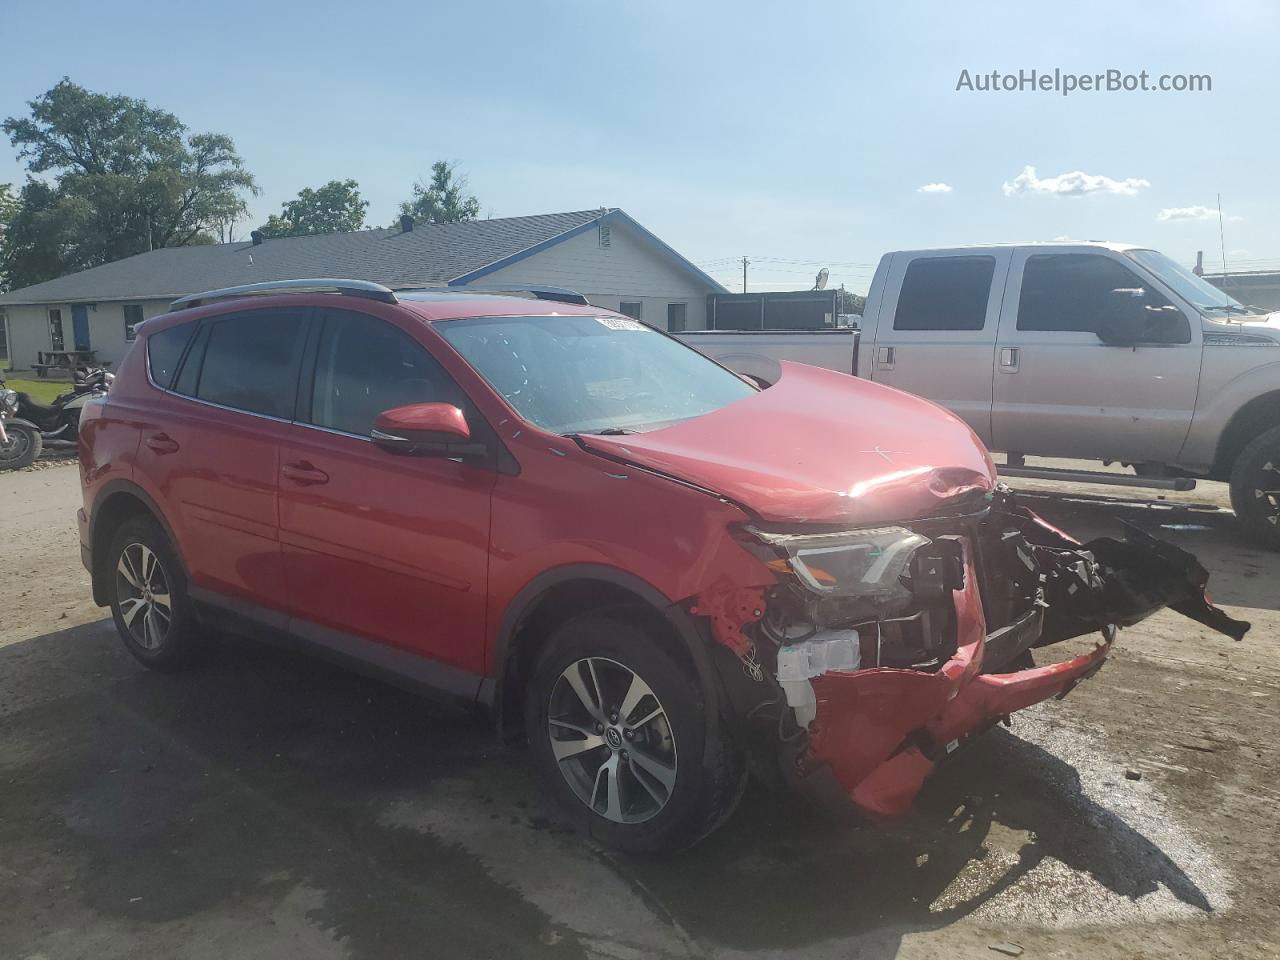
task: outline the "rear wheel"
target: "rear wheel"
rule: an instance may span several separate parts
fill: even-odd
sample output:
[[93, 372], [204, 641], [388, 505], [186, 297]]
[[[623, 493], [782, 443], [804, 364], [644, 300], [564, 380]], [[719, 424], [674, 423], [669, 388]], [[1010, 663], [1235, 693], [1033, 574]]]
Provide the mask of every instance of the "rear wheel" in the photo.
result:
[[1232, 505], [1237, 517], [1248, 533], [1272, 549], [1280, 549], [1280, 426], [1259, 435], [1240, 452], [1233, 466], [1230, 479], [1230, 489]]
[[192, 662], [200, 652], [203, 638], [187, 593], [185, 578], [172, 546], [161, 527], [151, 517], [136, 517], [124, 522], [112, 539], [108, 555], [112, 614], [119, 634], [127, 649], [146, 666], [160, 670], [177, 670]]
[[29, 466], [39, 457], [43, 445], [41, 433], [32, 427], [22, 423], [6, 422], [4, 428], [7, 440], [0, 441], [0, 470], [19, 469]]
[[733, 809], [745, 783], [745, 769], [722, 732], [722, 723], [707, 723], [708, 710], [713, 712], [687, 668], [665, 651], [658, 637], [619, 616], [586, 614], [566, 622], [551, 634], [536, 664], [526, 696], [526, 727], [536, 766], [571, 818], [604, 844], [631, 852], [667, 851], [690, 845], [714, 829]]

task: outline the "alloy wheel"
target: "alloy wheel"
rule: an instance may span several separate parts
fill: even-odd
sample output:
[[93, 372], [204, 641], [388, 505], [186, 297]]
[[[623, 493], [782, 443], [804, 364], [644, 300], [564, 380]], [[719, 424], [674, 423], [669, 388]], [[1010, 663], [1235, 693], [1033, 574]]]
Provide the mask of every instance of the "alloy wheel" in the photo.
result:
[[156, 651], [164, 642], [171, 626], [172, 608], [168, 578], [158, 557], [153, 550], [141, 543], [132, 543], [125, 547], [120, 556], [116, 573], [116, 589], [121, 619], [133, 639], [145, 650]]
[[559, 770], [579, 800], [609, 821], [627, 824], [645, 822], [658, 814], [669, 802], [677, 779], [676, 744], [666, 710], [646, 682], [629, 667], [608, 658], [594, 657], [575, 660], [558, 677], [549, 698], [548, 735]]

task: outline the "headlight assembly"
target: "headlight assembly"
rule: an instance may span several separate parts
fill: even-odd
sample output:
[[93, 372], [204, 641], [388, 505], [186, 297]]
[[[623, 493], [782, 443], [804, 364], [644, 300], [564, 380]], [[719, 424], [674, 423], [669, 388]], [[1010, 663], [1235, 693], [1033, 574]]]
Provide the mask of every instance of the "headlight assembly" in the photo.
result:
[[858, 596], [903, 590], [901, 581], [916, 550], [931, 542], [928, 538], [902, 527], [889, 526], [823, 534], [779, 534], [750, 528], [751, 535], [780, 555], [767, 562], [777, 572], [790, 571], [807, 589], [824, 596]]

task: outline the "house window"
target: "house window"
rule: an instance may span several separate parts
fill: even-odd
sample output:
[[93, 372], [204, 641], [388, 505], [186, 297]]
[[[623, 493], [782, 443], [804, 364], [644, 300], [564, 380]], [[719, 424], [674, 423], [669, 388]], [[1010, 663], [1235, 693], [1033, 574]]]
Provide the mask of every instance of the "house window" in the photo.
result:
[[135, 326], [143, 321], [143, 310], [141, 305], [135, 304], [127, 304], [123, 306], [125, 341], [135, 341], [137, 336]]
[[642, 302], [630, 302], [624, 301], [620, 303], [619, 312], [626, 316], [636, 320], [642, 320]]
[[687, 305], [684, 303], [669, 303], [667, 309], [667, 328], [669, 332], [683, 332], [686, 328], [686, 311]]
[[65, 345], [61, 310], [56, 308], [48, 310], [48, 317], [50, 336], [51, 349], [55, 351], [60, 351], [65, 349]]

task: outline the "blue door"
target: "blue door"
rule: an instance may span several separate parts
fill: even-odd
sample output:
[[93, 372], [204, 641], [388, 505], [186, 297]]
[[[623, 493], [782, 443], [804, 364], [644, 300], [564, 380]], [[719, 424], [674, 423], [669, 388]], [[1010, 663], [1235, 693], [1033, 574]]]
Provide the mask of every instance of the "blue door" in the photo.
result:
[[87, 312], [87, 307], [82, 304], [72, 305], [74, 347], [78, 350], [87, 350], [91, 348]]

